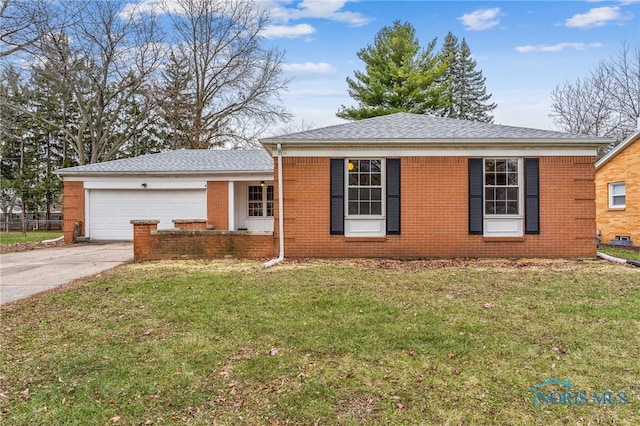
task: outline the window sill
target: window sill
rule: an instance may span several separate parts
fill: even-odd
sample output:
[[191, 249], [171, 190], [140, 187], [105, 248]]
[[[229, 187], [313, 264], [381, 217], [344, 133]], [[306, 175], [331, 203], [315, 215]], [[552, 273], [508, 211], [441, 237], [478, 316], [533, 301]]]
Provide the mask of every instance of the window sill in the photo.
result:
[[344, 237], [345, 242], [351, 243], [364, 242], [384, 242], [388, 239], [386, 237], [374, 236], [372, 237]]
[[622, 207], [610, 207], [609, 206], [608, 211], [615, 212], [625, 211], [626, 210], [626, 206]]
[[483, 239], [484, 242], [524, 242], [525, 240], [524, 236], [504, 237], [492, 237], [484, 236]]

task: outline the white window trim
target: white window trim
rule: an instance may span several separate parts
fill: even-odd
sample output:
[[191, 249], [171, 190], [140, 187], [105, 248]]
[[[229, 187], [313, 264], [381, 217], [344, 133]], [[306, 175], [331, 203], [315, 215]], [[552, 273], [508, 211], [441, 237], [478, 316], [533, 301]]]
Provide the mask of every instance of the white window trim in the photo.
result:
[[[349, 157], [344, 159], [344, 195], [345, 237], [382, 237], [386, 235], [386, 159], [382, 157]], [[349, 211], [348, 207], [349, 201], [349, 173], [348, 166], [349, 160], [379, 160], [381, 169], [381, 215], [349, 215]]]
[[[519, 157], [503, 157], [487, 157], [483, 158], [483, 172], [482, 176], [483, 198], [483, 203], [482, 207], [483, 215], [483, 236], [488, 237], [522, 237], [524, 234], [524, 220], [523, 216], [524, 206], [524, 186], [523, 159]], [[510, 159], [518, 159], [518, 214], [489, 214], [485, 213], [485, 187], [486, 189], [485, 164], [485, 160], [507, 160]]]
[[[612, 182], [608, 184], [609, 208], [612, 209], [622, 209], [626, 208], [626, 186], [624, 181], [619, 182]], [[625, 204], [614, 204], [614, 196], [620, 196], [623, 195], [625, 198]], [[616, 186], [622, 186], [624, 190], [623, 194], [613, 194], [613, 188]]]

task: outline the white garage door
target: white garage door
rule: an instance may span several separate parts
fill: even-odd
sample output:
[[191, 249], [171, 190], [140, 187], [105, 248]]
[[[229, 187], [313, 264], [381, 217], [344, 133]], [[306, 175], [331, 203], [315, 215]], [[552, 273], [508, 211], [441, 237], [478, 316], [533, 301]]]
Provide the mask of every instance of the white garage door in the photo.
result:
[[133, 240], [133, 228], [130, 222], [133, 219], [159, 219], [158, 229], [173, 228], [173, 219], [203, 219], [207, 217], [206, 198], [206, 190], [202, 189], [160, 190], [114, 190], [94, 189], [89, 191], [88, 233], [91, 240]]

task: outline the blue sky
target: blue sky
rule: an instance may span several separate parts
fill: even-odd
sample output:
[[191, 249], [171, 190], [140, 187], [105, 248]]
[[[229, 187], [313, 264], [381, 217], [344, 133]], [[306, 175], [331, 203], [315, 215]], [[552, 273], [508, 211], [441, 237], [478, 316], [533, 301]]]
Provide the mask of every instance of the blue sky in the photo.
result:
[[[295, 116], [294, 127], [302, 121], [315, 127], [344, 123], [334, 115], [342, 105], [355, 105], [354, 101], [348, 96], [346, 78], [364, 67], [356, 52], [372, 43], [377, 32], [384, 26], [392, 25], [394, 21], [409, 22], [415, 27], [417, 36], [424, 47], [437, 36], [439, 50], [449, 30], [460, 39], [465, 39], [486, 81], [486, 87], [497, 107], [493, 112], [496, 124], [547, 129], [555, 129], [549, 115], [551, 111], [550, 94], [556, 86], [585, 77], [600, 61], [610, 59], [619, 52], [625, 42], [634, 47], [640, 43], [640, 0], [532, 1], [437, 1], [421, 0], [399, 1], [367, 0], [254, 0], [258, 6], [269, 11], [272, 21], [263, 34], [268, 46], [276, 46], [287, 51], [283, 68], [285, 77], [293, 79], [282, 97], [284, 104]], [[174, 0], [133, 0], [132, 4], [151, 9], [163, 1], [170, 7]]]
[[417, 36], [423, 46], [437, 36], [438, 48], [449, 30], [460, 39], [465, 38], [477, 63], [486, 80], [487, 89], [498, 106], [494, 113], [496, 124], [552, 129], [550, 93], [556, 85], [583, 77], [601, 61], [615, 55], [625, 41], [636, 46], [640, 40], [640, 1], [389, 1], [257, 0], [258, 4], [270, 10], [273, 22], [264, 33], [268, 43], [286, 50], [284, 69], [287, 77], [294, 77], [282, 99], [299, 122], [312, 123], [317, 127], [345, 122], [334, 115], [340, 106], [355, 104], [347, 94], [346, 76], [353, 76], [354, 70], [363, 68], [363, 64], [357, 57], [358, 50], [373, 42], [375, 34], [385, 25], [392, 25], [394, 20], [411, 23], [416, 29]]

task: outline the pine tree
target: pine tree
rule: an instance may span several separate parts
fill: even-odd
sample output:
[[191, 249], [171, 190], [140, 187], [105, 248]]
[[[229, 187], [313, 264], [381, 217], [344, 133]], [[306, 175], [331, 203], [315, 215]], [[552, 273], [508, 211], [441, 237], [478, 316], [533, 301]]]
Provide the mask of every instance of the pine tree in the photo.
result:
[[355, 79], [347, 77], [348, 91], [351, 97], [358, 102], [358, 106], [348, 108], [343, 105], [337, 113], [338, 117], [355, 120], [398, 112], [424, 113], [441, 109], [443, 87], [439, 82], [446, 66], [434, 52], [436, 39], [432, 40], [425, 49], [421, 49], [419, 42], [415, 35], [415, 28], [409, 23], [402, 23], [395, 21], [392, 27], [384, 26], [375, 37], [374, 44], [360, 50], [357, 55], [365, 64], [365, 71], [354, 71]]
[[41, 159], [37, 151], [37, 147], [33, 142], [32, 122], [31, 115], [25, 112], [25, 105], [31, 105], [31, 94], [28, 88], [23, 82], [21, 74], [14, 68], [10, 66], [3, 70], [0, 88], [0, 148], [0, 173], [2, 177], [2, 201], [3, 213], [9, 214], [16, 205], [21, 206], [22, 214], [22, 231], [26, 232], [26, 226], [27, 212], [38, 210], [38, 192], [33, 190], [38, 184], [38, 166]]
[[189, 135], [189, 131], [193, 126], [193, 119], [192, 106], [194, 103], [194, 97], [192, 92], [189, 88], [191, 80], [189, 74], [189, 70], [186, 61], [178, 59], [172, 50], [169, 55], [168, 62], [162, 73], [163, 82], [159, 92], [160, 96], [157, 102], [160, 108], [160, 117], [163, 123], [164, 132], [167, 133], [166, 137], [170, 142], [171, 149], [188, 148], [193, 148], [190, 144], [191, 139]]
[[459, 45], [456, 37], [450, 31], [445, 38], [440, 55], [448, 65], [441, 81], [445, 88], [444, 107], [437, 113], [445, 117], [484, 122], [493, 122], [493, 117], [490, 113], [498, 106], [494, 103], [487, 103], [492, 95], [486, 93], [485, 79], [482, 75], [482, 71], [476, 70], [477, 63], [471, 56], [471, 51], [464, 38]]

